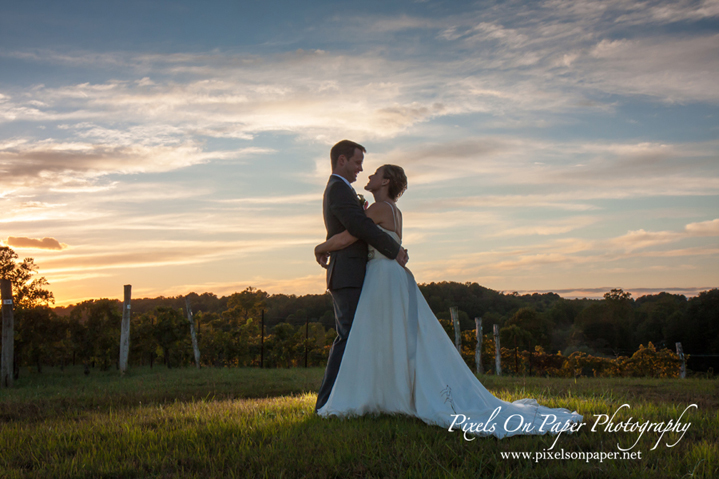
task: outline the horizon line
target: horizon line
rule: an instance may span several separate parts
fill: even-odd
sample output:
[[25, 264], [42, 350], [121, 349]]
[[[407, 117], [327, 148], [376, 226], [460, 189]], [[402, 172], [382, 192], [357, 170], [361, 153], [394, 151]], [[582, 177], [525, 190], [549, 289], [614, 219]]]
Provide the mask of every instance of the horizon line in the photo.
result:
[[[602, 299], [605, 293], [609, 292], [613, 289], [620, 289], [625, 292], [631, 293], [634, 299], [649, 295], [656, 295], [661, 293], [678, 294], [684, 295], [688, 299], [699, 296], [700, 293], [718, 288], [716, 287], [697, 287], [635, 288], [607, 287], [585, 288], [568, 288], [544, 290], [537, 289], [519, 290], [495, 290], [474, 282], [446, 281], [434, 281], [427, 283], [418, 283], [418, 287], [434, 283], [455, 283], [460, 284], [473, 283], [503, 295], [509, 295], [516, 293], [521, 296], [536, 294], [556, 294], [563, 299]], [[56, 308], [73, 306], [86, 301], [104, 299], [114, 299], [122, 301], [118, 295], [118, 298], [104, 297], [97, 298], [93, 297], [71, 299], [54, 303], [51, 307]], [[187, 293], [167, 296], [162, 294], [154, 297], [144, 297], [132, 298], [138, 300], [164, 298], [181, 298], [193, 293], [199, 296], [208, 293], [212, 294], [219, 298], [226, 297], [234, 293], [219, 295], [211, 291], [197, 292], [191, 291]], [[290, 295], [301, 296], [326, 294], [327, 293], [307, 293], [303, 294], [280, 292], [274, 293], [266, 291], [270, 296], [283, 295]], [[262, 288], [252, 288], [258, 290]]]

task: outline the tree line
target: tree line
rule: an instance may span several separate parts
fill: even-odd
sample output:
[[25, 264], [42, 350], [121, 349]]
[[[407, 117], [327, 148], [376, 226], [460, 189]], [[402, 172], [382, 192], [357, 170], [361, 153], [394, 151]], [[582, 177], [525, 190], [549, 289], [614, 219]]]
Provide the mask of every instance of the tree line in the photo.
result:
[[[493, 323], [500, 325], [500, 340], [503, 347], [523, 351], [544, 350], [568, 355], [577, 351], [596, 357], [613, 358], [632, 355], [643, 344], [653, 343], [658, 349], [673, 348], [676, 342], [682, 342], [685, 352], [693, 356], [689, 365], [694, 370], [704, 371], [716, 364], [716, 358], [704, 356], [719, 355], [719, 290], [712, 289], [689, 299], [682, 295], [663, 293], [633, 299], [629, 293], [617, 288], [607, 292], [602, 299], [564, 299], [553, 293], [520, 295], [516, 293], [504, 294], [473, 283], [440, 282], [420, 285], [420, 290], [452, 339], [454, 335], [450, 322], [450, 307], [458, 307], [461, 330], [466, 332], [475, 330], [474, 318], [482, 317], [487, 332]], [[134, 299], [132, 303], [130, 365], [186, 366], [194, 362], [185, 302], [186, 297], [193, 310], [202, 362], [206, 366], [259, 366], [261, 356], [266, 367], [322, 366], [335, 336], [332, 302], [328, 294], [298, 296], [269, 293], [249, 287], [244, 291], [221, 297], [208, 293], [183, 296]], [[15, 300], [16, 339], [15, 343], [16, 367], [31, 366], [41, 372], [43, 365], [61, 366], [77, 364], [104, 369], [117, 366], [122, 302], [112, 299], [91, 300], [67, 307], [51, 307], [54, 300], [44, 279], [35, 277], [37, 268], [31, 258], [20, 261], [10, 248], [3, 246], [0, 250], [0, 277], [12, 280]], [[264, 336], [259, 329], [263, 322]]]

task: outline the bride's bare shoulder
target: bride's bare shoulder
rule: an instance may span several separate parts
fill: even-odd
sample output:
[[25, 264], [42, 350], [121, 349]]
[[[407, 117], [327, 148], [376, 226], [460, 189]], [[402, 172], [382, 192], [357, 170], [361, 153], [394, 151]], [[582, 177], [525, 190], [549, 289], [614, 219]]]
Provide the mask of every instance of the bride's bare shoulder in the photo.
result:
[[368, 207], [366, 211], [369, 213], [370, 211], [375, 212], [390, 210], [391, 208], [387, 203], [383, 202], [374, 202]]
[[371, 218], [376, 224], [380, 225], [384, 225], [388, 224], [388, 220], [391, 220], [392, 216], [392, 212], [391, 207], [387, 204], [383, 202], [376, 202], [369, 206], [369, 207], [366, 211], [367, 216]]

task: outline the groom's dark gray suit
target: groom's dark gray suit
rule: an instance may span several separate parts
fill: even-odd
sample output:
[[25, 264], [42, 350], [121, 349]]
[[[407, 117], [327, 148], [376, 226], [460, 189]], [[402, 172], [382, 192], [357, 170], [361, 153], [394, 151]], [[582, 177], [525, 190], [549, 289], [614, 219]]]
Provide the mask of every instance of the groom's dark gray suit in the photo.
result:
[[322, 408], [329, 397], [337, 375], [353, 320], [364, 280], [368, 253], [367, 243], [371, 245], [387, 258], [395, 258], [399, 252], [400, 246], [393, 238], [378, 228], [372, 220], [367, 217], [354, 190], [340, 177], [332, 174], [324, 191], [323, 210], [324, 220], [327, 231], [327, 238], [346, 230], [359, 240], [346, 248], [331, 253], [327, 274], [327, 287], [332, 296], [335, 310], [337, 336], [331, 348], [325, 373], [318, 395], [316, 409]]

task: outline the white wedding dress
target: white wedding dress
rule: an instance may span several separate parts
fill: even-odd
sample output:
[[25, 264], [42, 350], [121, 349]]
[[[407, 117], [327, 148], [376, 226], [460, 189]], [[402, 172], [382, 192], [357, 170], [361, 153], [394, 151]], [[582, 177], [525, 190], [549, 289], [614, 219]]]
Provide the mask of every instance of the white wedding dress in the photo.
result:
[[[419, 418], [428, 424], [435, 425], [476, 435], [493, 435], [500, 438], [520, 434], [545, 434], [562, 424], [567, 433], [566, 425], [582, 423], [582, 416], [566, 409], [552, 409], [538, 405], [534, 399], [524, 399], [510, 403], [496, 398], [479, 381], [465, 363], [424, 299], [411, 273], [394, 260], [390, 260], [371, 247], [363, 288], [339, 371], [328, 401], [317, 413], [321, 416], [349, 417], [375, 413], [404, 414]], [[399, 242], [398, 234], [382, 228]]]

